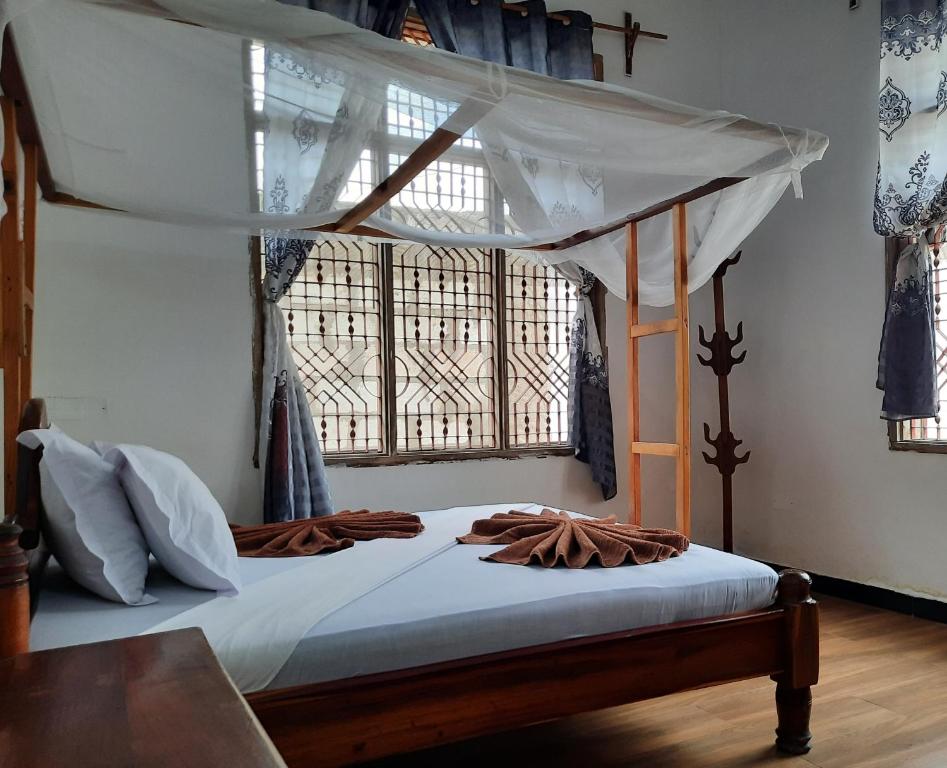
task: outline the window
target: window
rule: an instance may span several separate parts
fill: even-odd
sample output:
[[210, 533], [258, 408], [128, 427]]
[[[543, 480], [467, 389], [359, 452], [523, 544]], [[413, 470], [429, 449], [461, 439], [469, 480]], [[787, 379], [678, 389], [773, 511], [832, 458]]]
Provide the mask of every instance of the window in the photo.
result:
[[415, 245], [369, 245], [337, 241], [316, 243], [303, 270], [282, 303], [294, 353], [326, 459], [413, 460], [428, 458], [499, 455], [568, 447], [568, 375], [571, 323], [576, 304], [575, 290], [550, 268], [496, 251], [433, 248]]
[[[396, 463], [408, 461], [569, 452], [568, 379], [571, 325], [577, 302], [574, 288], [553, 269], [503, 251], [325, 240], [315, 243], [304, 268], [281, 303], [297, 364], [326, 460], [339, 463]], [[507, 208], [489, 174], [475, 131], [470, 131], [388, 203], [391, 217], [400, 222], [435, 221], [440, 229], [461, 232], [502, 232], [509, 227]], [[359, 201], [407, 157], [458, 105], [435, 101], [393, 85], [388, 88], [388, 108], [378, 132], [355, 166], [340, 199]], [[262, 110], [264, 48], [251, 49], [256, 111]], [[263, 130], [255, 133], [259, 188], [262, 184]]]
[[[915, 450], [925, 452], [947, 452], [947, 319], [942, 312], [941, 297], [947, 286], [947, 264], [940, 249], [935, 247], [932, 251], [932, 274], [935, 318], [934, 322], [937, 372], [939, 393], [940, 415], [929, 419], [915, 419], [902, 422], [889, 424], [889, 436], [892, 449]], [[893, 255], [892, 248], [889, 247], [888, 274], [890, 278]]]

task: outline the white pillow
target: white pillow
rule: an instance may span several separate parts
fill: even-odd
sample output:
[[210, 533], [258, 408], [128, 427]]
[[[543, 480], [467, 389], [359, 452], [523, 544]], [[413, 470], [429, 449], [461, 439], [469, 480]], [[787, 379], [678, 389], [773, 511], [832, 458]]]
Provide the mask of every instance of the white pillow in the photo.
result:
[[50, 549], [69, 576], [79, 584], [104, 598], [133, 605], [151, 604], [156, 600], [144, 592], [148, 569], [148, 549], [113, 467], [93, 451], [60, 431], [47, 429], [24, 432], [18, 438], [19, 442], [33, 449], [43, 445], [43, 456], [39, 466], [42, 500], [45, 510]]
[[120, 444], [108, 450], [102, 458], [113, 464], [149, 547], [159, 562], [170, 574], [190, 586], [235, 594], [241, 586], [236, 547], [223, 511], [208, 489], [183, 461], [169, 454], [148, 447]]

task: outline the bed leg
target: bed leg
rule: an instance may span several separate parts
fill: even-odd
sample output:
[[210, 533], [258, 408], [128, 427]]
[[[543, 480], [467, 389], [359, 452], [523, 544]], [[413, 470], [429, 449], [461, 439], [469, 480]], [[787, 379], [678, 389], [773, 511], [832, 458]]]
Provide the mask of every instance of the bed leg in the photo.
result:
[[811, 734], [809, 728], [812, 700], [811, 687], [818, 682], [819, 662], [819, 626], [818, 605], [810, 595], [811, 579], [806, 573], [796, 570], [787, 570], [780, 573], [778, 595], [778, 601], [784, 610], [785, 620], [786, 658], [783, 671], [775, 676], [778, 725], [776, 732], [776, 746], [781, 751], [797, 755], [808, 753], [810, 749]]
[[22, 530], [19, 526], [5, 520], [0, 522], [0, 658], [27, 652], [29, 648], [30, 610], [28, 575], [29, 560], [19, 545], [19, 537]]
[[776, 745], [779, 750], [794, 755], [807, 754], [810, 750], [811, 733], [809, 727], [812, 699], [810, 687], [795, 689], [781, 681], [777, 681], [776, 698], [778, 721]]

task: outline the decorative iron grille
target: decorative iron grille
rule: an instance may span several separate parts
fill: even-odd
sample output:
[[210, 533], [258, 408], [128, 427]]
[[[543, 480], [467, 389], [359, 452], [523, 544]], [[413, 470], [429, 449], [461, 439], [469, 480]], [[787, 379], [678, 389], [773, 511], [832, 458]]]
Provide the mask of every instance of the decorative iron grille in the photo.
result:
[[496, 449], [499, 445], [496, 426], [497, 384], [494, 278], [492, 254], [483, 251], [396, 245], [393, 249], [393, 289], [395, 409], [397, 416], [397, 452], [445, 450]]
[[344, 242], [321, 242], [314, 245], [304, 269], [280, 303], [284, 313], [293, 354], [325, 454], [380, 454], [385, 451], [383, 414], [385, 371], [383, 360], [383, 341], [380, 270], [375, 246]]
[[508, 400], [508, 436], [511, 447], [530, 447], [569, 443], [568, 399], [571, 322], [576, 308], [575, 289], [550, 267], [534, 263], [520, 257], [510, 257], [507, 262], [505, 282]]
[[342, 242], [316, 243], [305, 267], [281, 302], [295, 359], [326, 457], [410, 457], [443, 452], [484, 454], [568, 446], [568, 378], [571, 320], [577, 304], [574, 288], [551, 268], [499, 252], [406, 245], [383, 246]]

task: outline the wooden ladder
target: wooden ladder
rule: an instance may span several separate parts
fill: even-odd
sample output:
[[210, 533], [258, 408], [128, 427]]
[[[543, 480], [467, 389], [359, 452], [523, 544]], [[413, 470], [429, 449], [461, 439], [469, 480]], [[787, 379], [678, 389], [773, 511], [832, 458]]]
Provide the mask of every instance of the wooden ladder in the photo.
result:
[[[642, 525], [641, 455], [672, 457], [676, 460], [676, 494], [675, 511], [676, 529], [690, 537], [691, 532], [691, 514], [690, 360], [689, 341], [686, 203], [676, 203], [672, 210], [673, 222], [675, 318], [644, 324], [639, 323], [638, 260], [638, 223], [633, 221], [627, 225], [626, 277], [627, 299], [627, 342], [629, 401], [629, 453], [631, 494], [630, 523]], [[641, 442], [640, 435], [639, 340], [643, 337], [665, 333], [675, 333], [676, 397], [676, 443]]]

